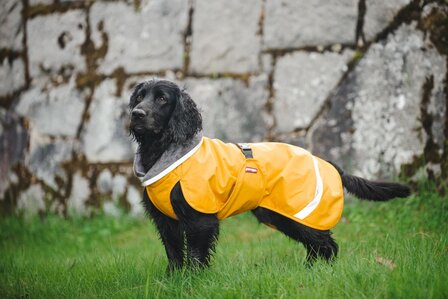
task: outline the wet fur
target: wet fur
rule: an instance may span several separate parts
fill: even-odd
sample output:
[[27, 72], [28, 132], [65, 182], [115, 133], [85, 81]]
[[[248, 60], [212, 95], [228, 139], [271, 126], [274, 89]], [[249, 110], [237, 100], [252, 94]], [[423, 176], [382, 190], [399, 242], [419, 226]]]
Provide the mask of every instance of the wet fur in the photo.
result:
[[[181, 186], [178, 182], [170, 193], [170, 201], [179, 220], [175, 220], [168, 217], [155, 208], [148, 196], [146, 191], [143, 192], [143, 204], [149, 216], [155, 224], [167, 254], [169, 264], [167, 269], [172, 270], [186, 266], [197, 268], [209, 266], [219, 234], [219, 222], [216, 215], [197, 212], [189, 206], [183, 195]], [[164, 151], [172, 144], [180, 146], [202, 130], [202, 118], [195, 104], [188, 94], [172, 82], [161, 80], [151, 80], [137, 85], [130, 99], [130, 111], [143, 107], [144, 101], [155, 101], [155, 94], [161, 94], [169, 98], [170, 107], [164, 106], [165, 111], [170, 111], [167, 121], [162, 121], [160, 127], [148, 127], [144, 132], [135, 133], [132, 128], [139, 120], [131, 116], [131, 134], [138, 143], [144, 167], [146, 171], [151, 168]], [[307, 265], [311, 265], [318, 257], [327, 261], [331, 261], [338, 255], [338, 247], [329, 230], [317, 230], [298, 223], [266, 208], [259, 207], [251, 211], [259, 221], [275, 228], [290, 238], [303, 244], [307, 251]], [[383, 182], [374, 182], [346, 174], [336, 165], [332, 163], [341, 175], [342, 182], [347, 191], [360, 198], [375, 201], [385, 201], [397, 197], [407, 197], [411, 192], [408, 187], [400, 184]], [[154, 103], [150, 103], [152, 109], [158, 109]], [[146, 114], [153, 113], [149, 110], [147, 105]], [[137, 103], [136, 98], [144, 99]], [[155, 135], [154, 131], [160, 132]]]

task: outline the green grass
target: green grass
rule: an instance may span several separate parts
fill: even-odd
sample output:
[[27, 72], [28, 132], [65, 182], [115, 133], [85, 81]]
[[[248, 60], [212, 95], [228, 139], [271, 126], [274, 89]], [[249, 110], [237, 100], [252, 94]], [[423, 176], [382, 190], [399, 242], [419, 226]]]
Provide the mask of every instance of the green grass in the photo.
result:
[[334, 236], [340, 246], [340, 256], [332, 267], [320, 260], [311, 270], [303, 266], [305, 254], [303, 247], [271, 229], [258, 224], [250, 214], [241, 215], [222, 222], [220, 240], [212, 267], [202, 272], [185, 271], [166, 276], [165, 270], [167, 263], [164, 251], [150, 222], [144, 219], [135, 219], [124, 217], [117, 219], [101, 216], [90, 219], [75, 218], [64, 220], [54, 216], [48, 216], [43, 219], [22, 219], [4, 216], [0, 221], [0, 298], [7, 298], [249, 298], [448, 298], [448, 199], [437, 196], [430, 187], [422, 186], [416, 196], [387, 203], [376, 203], [348, 200], [341, 223], [334, 229]]

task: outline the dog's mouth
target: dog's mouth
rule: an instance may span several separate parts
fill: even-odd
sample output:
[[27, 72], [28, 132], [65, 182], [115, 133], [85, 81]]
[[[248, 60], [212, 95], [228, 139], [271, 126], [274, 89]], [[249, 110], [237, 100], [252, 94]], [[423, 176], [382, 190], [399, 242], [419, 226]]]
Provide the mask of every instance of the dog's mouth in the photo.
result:
[[131, 131], [137, 132], [142, 131], [145, 129], [143, 125], [137, 124], [133, 124], [131, 123], [130, 127]]
[[130, 126], [129, 128], [132, 134], [136, 136], [140, 136], [144, 134], [145, 132], [145, 127], [141, 124], [136, 124], [131, 122]]
[[160, 134], [161, 133], [161, 129], [155, 128], [149, 128], [146, 126], [142, 124], [137, 123], [133, 123], [131, 122], [130, 126], [130, 130], [134, 135], [139, 136], [145, 135], [150, 136], [156, 136]]

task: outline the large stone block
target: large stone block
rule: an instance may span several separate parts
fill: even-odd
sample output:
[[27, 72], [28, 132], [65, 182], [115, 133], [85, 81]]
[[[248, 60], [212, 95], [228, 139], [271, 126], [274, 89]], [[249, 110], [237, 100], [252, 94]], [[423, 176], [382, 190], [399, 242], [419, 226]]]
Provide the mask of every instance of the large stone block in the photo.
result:
[[[323, 146], [322, 140], [332, 140], [332, 135], [323, 133], [330, 131], [330, 127], [323, 118], [313, 133], [314, 146], [321, 149], [327, 147], [326, 158], [333, 159], [342, 152], [351, 154], [346, 164], [357, 174], [370, 178], [389, 178], [399, 173], [402, 165], [410, 163], [424, 154], [427, 139], [435, 136], [428, 136], [427, 132], [436, 131], [444, 125], [444, 117], [435, 113], [433, 107], [442, 107], [445, 96], [443, 92], [444, 77], [446, 73], [446, 57], [440, 55], [433, 46], [426, 43], [422, 32], [416, 30], [416, 23], [400, 27], [384, 41], [372, 45], [354, 71], [341, 86], [334, 100], [328, 121], [333, 123], [333, 127], [348, 127], [345, 132], [337, 131], [345, 136], [345, 149], [339, 151], [327, 145]], [[428, 78], [432, 78], [433, 85], [430, 93], [430, 107], [426, 110], [423, 97]], [[422, 113], [434, 114], [432, 128], [426, 129], [422, 123]], [[344, 93], [348, 96], [345, 102], [341, 100]], [[344, 142], [335, 140], [339, 144]], [[352, 120], [347, 122], [348, 117]]]
[[258, 71], [258, 56], [260, 49], [260, 36], [257, 32], [261, 9], [261, 1], [257, 0], [252, 0], [240, 1], [236, 0], [226, 1], [216, 1], [196, 0], [193, 21], [193, 34], [190, 65], [191, 71], [198, 73], [245, 73]]
[[78, 129], [81, 123], [81, 119], [85, 108], [85, 100], [86, 94], [76, 89], [73, 76], [69, 83], [57, 86], [53, 86], [45, 80], [40, 80], [34, 81], [34, 85], [22, 95], [18, 104], [15, 109], [17, 113], [27, 118], [30, 122], [32, 127], [42, 134], [54, 136], [58, 136], [75, 137]]
[[314, 154], [325, 159], [333, 161], [339, 165], [343, 165], [346, 170], [350, 171], [355, 167], [352, 165], [356, 163], [352, 157], [352, 146], [353, 124], [352, 116], [353, 104], [357, 96], [358, 89], [355, 72], [351, 71], [348, 75], [329, 98], [330, 104], [329, 108], [322, 113], [316, 120], [308, 132], [308, 136], [310, 149]]
[[185, 83], [186, 89], [201, 110], [204, 123], [204, 134], [209, 137], [219, 138], [227, 142], [241, 142], [258, 141], [262, 140], [266, 133], [266, 124], [264, 108], [266, 104], [268, 96], [267, 87], [267, 78], [264, 74], [258, 77], [251, 77], [248, 87], [242, 81], [231, 79], [220, 79], [216, 80], [204, 79], [188, 79]]
[[27, 215], [34, 215], [40, 212], [44, 212], [46, 209], [45, 200], [44, 202], [45, 193], [40, 185], [33, 185], [21, 193], [17, 201], [17, 210], [22, 212]]
[[85, 40], [86, 20], [85, 12], [82, 10], [72, 10], [67, 12], [35, 17], [27, 22], [27, 35], [30, 76], [35, 77], [44, 74], [54, 74], [64, 71], [83, 72], [86, 68], [85, 59], [81, 53], [81, 47]]
[[130, 206], [130, 214], [133, 216], [139, 217], [143, 215], [144, 215], [144, 210], [142, 202], [142, 193], [143, 191], [138, 190], [133, 186], [129, 186], [127, 193], [126, 199]]
[[85, 215], [89, 210], [87, 204], [86, 206], [86, 201], [89, 199], [91, 192], [89, 185], [89, 181], [85, 178], [78, 172], [74, 174], [72, 184], [71, 193], [67, 201], [67, 209], [69, 213], [77, 215]]
[[343, 74], [347, 69], [347, 64], [353, 55], [352, 51], [346, 51], [341, 54], [329, 52], [323, 53], [314, 53], [298, 52], [286, 55], [278, 59], [274, 75], [274, 81], [275, 99], [273, 107], [274, 115], [276, 119], [276, 126], [275, 131], [280, 132], [289, 132], [295, 129], [308, 127], [321, 109], [331, 90], [336, 86]]
[[25, 86], [25, 73], [24, 64], [22, 59], [17, 59], [10, 61], [8, 59], [4, 59], [0, 66], [0, 97], [12, 94], [13, 92], [18, 90]]
[[443, 84], [442, 85], [443, 79], [439, 77], [444, 74], [437, 72], [438, 78], [435, 78], [436, 85], [431, 92], [431, 96], [427, 111], [428, 114], [432, 120], [431, 132], [433, 139], [434, 143], [441, 149], [443, 149], [445, 140], [445, 120], [446, 112], [447, 96], [444, 91]]
[[113, 175], [109, 169], [104, 169], [98, 176], [96, 184], [98, 192], [102, 194], [107, 194], [112, 195], [113, 199], [117, 200], [124, 195], [128, 183], [126, 177], [120, 174]]
[[19, 117], [15, 114], [0, 108], [0, 199], [3, 199], [4, 192], [6, 191], [10, 184], [11, 179], [15, 179], [11, 171], [12, 167], [23, 161], [28, 141], [28, 135], [24, 126]]
[[353, 137], [353, 144], [356, 154], [356, 160], [364, 162], [359, 164], [358, 170], [369, 177], [388, 176], [396, 174], [402, 164], [409, 163], [417, 156], [422, 155], [427, 137], [422, 129], [421, 118], [421, 104], [424, 83], [427, 77], [433, 75], [435, 79], [436, 86], [442, 86], [443, 78], [446, 71], [446, 58], [439, 55], [435, 49], [425, 46], [423, 33], [415, 29], [415, 24], [401, 26], [394, 35], [389, 37], [386, 44], [376, 44], [371, 47], [357, 69], [361, 89], [354, 104], [352, 116], [354, 121], [355, 131]]
[[183, 38], [188, 22], [188, 2], [183, 0], [160, 0], [150, 1], [146, 0], [141, 2], [139, 11], [135, 11], [133, 3], [128, 4], [120, 2], [111, 3], [105, 2], [96, 2], [92, 5], [90, 13], [90, 22], [92, 29], [92, 38], [97, 48], [101, 47], [103, 43], [107, 42], [107, 52], [104, 58], [100, 59], [99, 66], [100, 71], [109, 74], [121, 66], [127, 72], [158, 71], [173, 68], [183, 68]]
[[2, 3], [2, 7], [0, 10], [0, 48], [12, 49], [20, 52], [23, 48], [23, 34], [22, 15], [21, 15], [23, 7], [22, 5], [22, 1], [18, 0], [3, 0]]
[[99, 174], [97, 179], [96, 186], [98, 191], [103, 194], [111, 192], [112, 188], [112, 180], [113, 176], [112, 172], [108, 169], [105, 169]]
[[366, 12], [364, 18], [364, 26], [363, 31], [367, 40], [371, 40], [387, 26], [393, 19], [399, 10], [411, 2], [410, 0], [366, 0]]
[[32, 174], [42, 181], [48, 186], [55, 190], [59, 188], [57, 181], [59, 180], [63, 184], [67, 183], [67, 175], [62, 166], [63, 163], [72, 159], [72, 154], [76, 143], [72, 140], [57, 139], [53, 140], [39, 135], [35, 132], [31, 132], [30, 151], [25, 160], [25, 164]]
[[331, 0], [333, 1], [321, 0], [299, 1], [293, 0], [266, 0], [264, 28], [264, 49], [276, 49], [335, 44], [336, 43], [353, 44], [355, 39], [355, 32], [357, 20], [357, 1], [349, 0]]
[[116, 162], [131, 161], [133, 157], [133, 152], [128, 131], [128, 99], [124, 97], [118, 97], [115, 95], [116, 91], [115, 80], [105, 80], [95, 90], [90, 107], [90, 118], [85, 125], [82, 135], [82, 150], [89, 162]]

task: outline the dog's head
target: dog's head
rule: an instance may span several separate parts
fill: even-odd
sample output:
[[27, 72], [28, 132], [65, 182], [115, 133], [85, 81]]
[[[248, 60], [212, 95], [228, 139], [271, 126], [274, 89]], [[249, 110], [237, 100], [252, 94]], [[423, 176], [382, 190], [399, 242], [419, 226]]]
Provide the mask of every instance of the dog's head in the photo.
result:
[[142, 82], [136, 86], [131, 96], [129, 105], [131, 117], [130, 127], [130, 131], [138, 143], [147, 140], [151, 140], [163, 138], [168, 139], [172, 142], [181, 143], [189, 139], [202, 130], [202, 118], [195, 104], [187, 93], [179, 88], [175, 83], [164, 80], [153, 80]]

